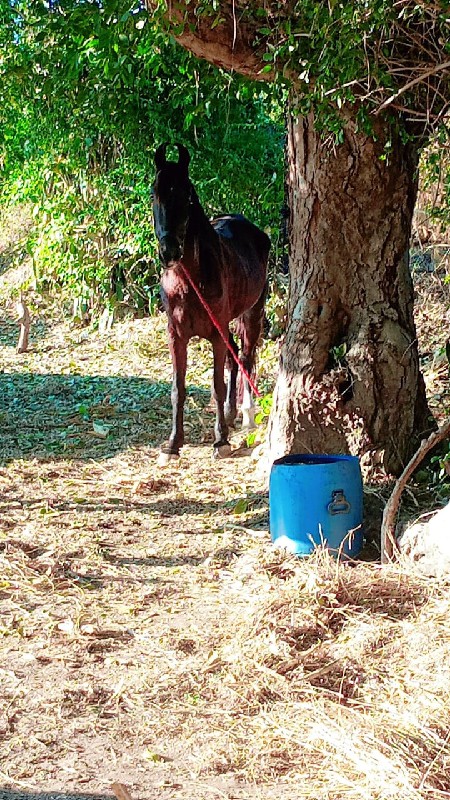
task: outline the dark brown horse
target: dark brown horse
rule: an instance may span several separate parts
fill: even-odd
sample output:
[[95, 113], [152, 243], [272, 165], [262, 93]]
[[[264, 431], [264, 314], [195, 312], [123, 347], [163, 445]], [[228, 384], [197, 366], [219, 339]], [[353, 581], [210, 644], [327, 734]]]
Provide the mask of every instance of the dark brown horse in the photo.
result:
[[[166, 143], [156, 149], [155, 162], [157, 172], [153, 190], [153, 211], [155, 228], [163, 270], [161, 280], [161, 294], [168, 317], [168, 337], [173, 366], [172, 406], [173, 412], [173, 428], [168, 442], [162, 449], [160, 464], [178, 455], [184, 443], [183, 414], [188, 341], [194, 336], [205, 338], [212, 343], [214, 364], [213, 391], [216, 407], [214, 454], [219, 457], [229, 455], [231, 450], [228, 438], [229, 426], [233, 424], [237, 413], [236, 388], [238, 367], [228, 352], [223, 340], [189, 282], [187, 275], [197, 287], [235, 353], [239, 351], [229, 328], [229, 323], [236, 319], [235, 328], [241, 342], [241, 362], [249, 375], [253, 370], [257, 344], [261, 334], [266, 287], [266, 271], [270, 242], [266, 234], [240, 215], [223, 216], [209, 222], [188, 175], [190, 157], [186, 147], [177, 144], [179, 158], [177, 163], [166, 160]], [[243, 426], [253, 426], [253, 400], [248, 380], [244, 377]], [[224, 382], [225, 363], [228, 371], [228, 386]]]

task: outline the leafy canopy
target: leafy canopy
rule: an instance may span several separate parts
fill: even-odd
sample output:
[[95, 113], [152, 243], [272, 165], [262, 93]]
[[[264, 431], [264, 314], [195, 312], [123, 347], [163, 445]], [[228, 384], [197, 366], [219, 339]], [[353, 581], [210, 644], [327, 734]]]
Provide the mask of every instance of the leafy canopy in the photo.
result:
[[254, 0], [231, 3], [215, 0], [171, 4], [162, 0], [147, 0], [154, 12], [172, 21], [172, 29], [183, 43], [189, 31], [206, 40], [215, 36], [214, 29], [221, 26], [233, 39], [230, 49], [246, 47], [248, 51], [258, 55], [257, 76], [294, 83], [301, 113], [314, 108], [316, 118], [325, 122], [330, 115], [330, 109], [356, 103], [368, 113], [378, 113], [387, 108], [404, 113], [427, 128], [442, 121], [449, 107], [450, 45], [450, 15], [448, 3], [440, 0], [431, 3], [424, 0], [357, 0], [350, 2], [335, 0]]
[[151, 304], [156, 294], [158, 265], [151, 216], [150, 188], [154, 175], [153, 151], [161, 141], [184, 142], [192, 153], [192, 177], [208, 212], [242, 211], [263, 227], [277, 228], [282, 201], [282, 129], [280, 108], [265, 88], [220, 71], [184, 52], [156, 23], [139, 2], [116, 0], [60, 0], [56, 2], [0, 0], [0, 164], [4, 201], [24, 199], [34, 202], [36, 225], [29, 246], [40, 285], [64, 282], [74, 297], [108, 299], [108, 303]]

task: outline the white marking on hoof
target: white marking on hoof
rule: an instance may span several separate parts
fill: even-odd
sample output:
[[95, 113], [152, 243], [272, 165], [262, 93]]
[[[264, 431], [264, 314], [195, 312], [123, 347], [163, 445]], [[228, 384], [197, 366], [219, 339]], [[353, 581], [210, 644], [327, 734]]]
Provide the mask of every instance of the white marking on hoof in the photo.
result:
[[255, 422], [255, 407], [251, 406], [250, 408], [243, 408], [242, 412], [243, 416], [242, 421], [242, 429], [247, 430], [251, 430], [256, 428], [257, 426]]
[[213, 459], [219, 459], [226, 458], [230, 456], [232, 451], [231, 446], [232, 445], [226, 444], [218, 447], [214, 447], [213, 454]]
[[172, 453], [168, 453], [161, 451], [158, 457], [157, 461], [157, 465], [160, 467], [168, 466], [171, 461], [179, 459], [179, 454]]

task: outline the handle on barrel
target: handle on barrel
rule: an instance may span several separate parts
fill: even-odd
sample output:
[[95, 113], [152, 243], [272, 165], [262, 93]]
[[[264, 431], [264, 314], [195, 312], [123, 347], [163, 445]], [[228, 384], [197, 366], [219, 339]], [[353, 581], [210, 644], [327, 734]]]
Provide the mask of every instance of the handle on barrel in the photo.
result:
[[342, 489], [332, 491], [332, 499], [327, 508], [328, 512], [332, 515], [345, 514], [349, 513], [351, 506], [349, 502], [348, 502]]

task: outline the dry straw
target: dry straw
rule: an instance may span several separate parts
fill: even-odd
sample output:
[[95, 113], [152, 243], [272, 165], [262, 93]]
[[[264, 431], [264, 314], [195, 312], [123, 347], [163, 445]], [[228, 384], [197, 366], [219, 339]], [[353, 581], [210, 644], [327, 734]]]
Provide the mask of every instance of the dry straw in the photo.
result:
[[[127, 784], [132, 798], [292, 800], [437, 800], [450, 797], [450, 595], [445, 584], [427, 581], [406, 564], [339, 564], [322, 551], [306, 561], [272, 551], [267, 528], [267, 491], [237, 433], [235, 459], [211, 464], [211, 415], [207, 407], [212, 363], [207, 345], [195, 343], [191, 349], [188, 377], [187, 430], [189, 442], [179, 463], [159, 472], [155, 466], [157, 447], [170, 427], [170, 370], [163, 320], [121, 322], [105, 335], [74, 329], [51, 310], [41, 329], [31, 329], [30, 350], [17, 361], [13, 303], [6, 302], [0, 327], [3, 388], [0, 488], [0, 756], [2, 784], [30, 791], [111, 793], [110, 786]], [[419, 280], [419, 328], [434, 351], [438, 317], [443, 320], [444, 290], [432, 275]], [[429, 369], [426, 374], [445, 406], [446, 373]], [[267, 345], [259, 373], [267, 380], [276, 359], [276, 345]], [[108, 436], [96, 436], [91, 420], [98, 420]]]

